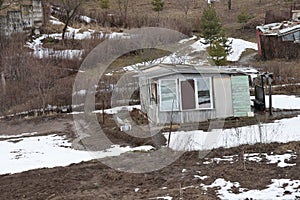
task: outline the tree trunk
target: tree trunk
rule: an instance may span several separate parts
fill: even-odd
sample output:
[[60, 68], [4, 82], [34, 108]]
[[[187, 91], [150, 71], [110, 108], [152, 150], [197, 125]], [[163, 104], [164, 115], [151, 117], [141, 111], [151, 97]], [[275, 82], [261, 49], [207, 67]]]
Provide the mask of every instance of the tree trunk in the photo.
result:
[[66, 39], [65, 38], [65, 34], [67, 30], [68, 25], [68, 21], [70, 20], [67, 20], [63, 29], [62, 36], [62, 40]]
[[3, 72], [1, 72], [1, 79], [3, 90], [3, 95], [6, 95], [6, 80]]
[[228, 9], [231, 10], [231, 4], [232, 6], [231, 1], [231, 0], [228, 0]]

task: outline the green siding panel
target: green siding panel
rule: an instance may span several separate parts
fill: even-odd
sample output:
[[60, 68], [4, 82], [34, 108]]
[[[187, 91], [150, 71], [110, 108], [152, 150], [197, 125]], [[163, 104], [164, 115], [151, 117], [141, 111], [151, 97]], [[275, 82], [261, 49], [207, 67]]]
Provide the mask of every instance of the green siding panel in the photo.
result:
[[248, 116], [248, 112], [251, 112], [250, 97], [249, 86], [248, 77], [246, 76], [232, 76], [231, 80], [232, 84], [232, 95], [233, 107], [234, 117], [239, 117]]

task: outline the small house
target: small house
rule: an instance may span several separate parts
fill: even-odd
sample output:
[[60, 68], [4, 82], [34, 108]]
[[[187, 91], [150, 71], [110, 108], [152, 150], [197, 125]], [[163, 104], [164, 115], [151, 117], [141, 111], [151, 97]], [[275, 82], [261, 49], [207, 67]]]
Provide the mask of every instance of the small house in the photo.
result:
[[300, 22], [298, 18], [291, 21], [286, 21], [279, 23], [273, 23], [260, 26], [256, 26], [256, 31], [258, 47], [258, 55], [262, 58], [267, 60], [276, 58], [293, 59], [298, 58], [300, 55]]
[[40, 34], [39, 28], [43, 25], [44, 16], [43, 18], [43, 4], [42, 0], [24, 0], [19, 3], [12, 4], [4, 9], [0, 10], [0, 35], [4, 35], [8, 36], [14, 33], [20, 33], [33, 31], [36, 34]]
[[211, 119], [233, 117], [248, 117], [251, 113], [249, 83], [248, 76], [243, 73], [225, 68], [206, 66], [178, 65], [159, 64], [141, 69], [139, 77], [141, 108], [143, 112], [147, 113], [149, 120], [156, 124], [170, 123], [171, 119], [175, 123], [190, 123], [204, 121]]

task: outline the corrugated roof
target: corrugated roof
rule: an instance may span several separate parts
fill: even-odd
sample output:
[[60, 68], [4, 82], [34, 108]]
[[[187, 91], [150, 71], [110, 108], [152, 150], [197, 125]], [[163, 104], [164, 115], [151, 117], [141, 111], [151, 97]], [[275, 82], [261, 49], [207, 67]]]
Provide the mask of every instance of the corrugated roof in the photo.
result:
[[232, 70], [232, 69], [226, 67], [210, 66], [206, 66], [186, 65], [181, 65], [161, 64], [157, 64], [159, 65], [154, 65], [149, 67], [145, 67], [141, 69], [140, 70], [138, 77], [153, 78], [157, 78], [171, 75], [180, 74], [242, 74], [242, 73], [236, 70]]
[[298, 21], [283, 21], [285, 22], [277, 23], [273, 23], [260, 26], [255, 27], [265, 35], [275, 35], [282, 36], [300, 30], [300, 22]]
[[7, 11], [20, 11], [20, 5], [32, 5], [32, 0], [23, 0], [19, 2], [15, 2], [11, 4], [8, 4], [10, 3], [6, 0], [4, 0], [3, 7], [5, 7], [5, 9], [0, 10], [0, 15], [6, 15]]

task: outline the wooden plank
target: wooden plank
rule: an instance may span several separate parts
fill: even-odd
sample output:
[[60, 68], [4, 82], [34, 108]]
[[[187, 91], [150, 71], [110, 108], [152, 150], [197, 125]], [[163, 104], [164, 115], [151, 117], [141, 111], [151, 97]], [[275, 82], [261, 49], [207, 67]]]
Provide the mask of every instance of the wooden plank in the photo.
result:
[[250, 97], [249, 86], [248, 77], [246, 76], [233, 76], [231, 77], [232, 89], [232, 95], [233, 107], [234, 117], [239, 117], [248, 116], [248, 113], [251, 112]]

